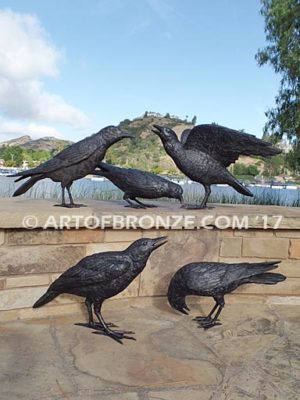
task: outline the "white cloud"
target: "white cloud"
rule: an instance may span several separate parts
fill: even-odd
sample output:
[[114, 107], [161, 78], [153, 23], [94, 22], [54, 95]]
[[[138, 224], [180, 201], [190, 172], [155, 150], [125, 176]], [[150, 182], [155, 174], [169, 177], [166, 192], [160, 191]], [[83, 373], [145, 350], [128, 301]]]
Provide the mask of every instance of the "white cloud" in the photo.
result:
[[[5, 117], [24, 121], [24, 130], [31, 126], [42, 126], [50, 131], [55, 129], [39, 123], [57, 123], [70, 125], [74, 128], [81, 129], [88, 126], [88, 117], [77, 108], [69, 104], [59, 95], [48, 93], [43, 86], [42, 77], [57, 77], [59, 72], [58, 63], [62, 57], [61, 53], [50, 40], [47, 33], [36, 16], [21, 14], [8, 10], [0, 10], [0, 85], [0, 109]], [[19, 126], [20, 121], [14, 126]], [[0, 132], [4, 132], [1, 128], [0, 123]]]
[[1, 29], [0, 42], [0, 74], [11, 79], [35, 79], [41, 76], [57, 76], [58, 72], [57, 63], [61, 55], [59, 51], [50, 41], [46, 32], [41, 25], [38, 19], [34, 16], [26, 14], [20, 14], [7, 10], [0, 10], [0, 25]]
[[84, 128], [87, 124], [87, 117], [81, 111], [65, 102], [61, 96], [50, 94], [45, 91], [41, 82], [32, 80], [30, 81], [13, 81], [6, 79], [0, 79], [0, 107], [5, 115], [12, 118], [19, 118], [54, 123], [64, 123], [77, 128]]
[[49, 136], [61, 138], [62, 134], [56, 129], [52, 127], [47, 126], [34, 123], [33, 122], [27, 123], [17, 121], [13, 121], [0, 118], [0, 142], [8, 140], [21, 135], [29, 135], [34, 139], [38, 138], [42, 136]]

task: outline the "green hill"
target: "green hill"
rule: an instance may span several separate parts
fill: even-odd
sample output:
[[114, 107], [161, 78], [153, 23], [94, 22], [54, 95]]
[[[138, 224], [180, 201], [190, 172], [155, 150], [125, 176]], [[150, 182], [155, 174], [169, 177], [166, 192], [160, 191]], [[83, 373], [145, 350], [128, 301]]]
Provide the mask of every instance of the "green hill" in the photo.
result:
[[119, 124], [122, 129], [127, 130], [135, 135], [135, 139], [122, 141], [116, 144], [109, 149], [106, 155], [105, 161], [117, 165], [125, 167], [130, 167], [158, 173], [173, 175], [181, 174], [170, 157], [165, 152], [158, 136], [151, 132], [153, 124], [164, 125], [168, 126], [175, 131], [179, 138], [184, 129], [194, 127], [191, 123], [180, 119], [176, 117], [164, 116], [148, 116], [145, 112], [145, 116], [131, 120], [126, 119]]

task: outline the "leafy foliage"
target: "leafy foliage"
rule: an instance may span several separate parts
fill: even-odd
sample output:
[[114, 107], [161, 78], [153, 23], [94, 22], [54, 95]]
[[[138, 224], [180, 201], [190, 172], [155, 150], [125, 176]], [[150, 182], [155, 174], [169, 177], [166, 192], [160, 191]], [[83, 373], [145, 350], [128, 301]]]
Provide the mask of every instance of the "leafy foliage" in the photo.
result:
[[33, 167], [42, 163], [52, 158], [60, 149], [51, 152], [46, 150], [39, 150], [25, 149], [20, 146], [8, 146], [0, 148], [0, 158], [5, 160], [5, 166], [12, 167], [18, 167], [22, 166], [23, 161], [27, 161], [29, 166], [29, 167]]
[[254, 165], [247, 165], [240, 163], [235, 163], [233, 169], [233, 171], [234, 175], [239, 176], [250, 176], [254, 177], [258, 175], [259, 175], [259, 171], [257, 167]]
[[284, 171], [285, 156], [281, 154], [268, 158], [266, 158], [264, 164], [264, 168], [263, 175], [266, 177], [272, 177], [272, 178], [283, 173]]
[[278, 94], [275, 99], [276, 107], [267, 111], [266, 115], [269, 119], [264, 129], [277, 138], [281, 138], [285, 133], [289, 139], [294, 141], [295, 149], [299, 149], [298, 142], [300, 139], [300, 32], [300, 5], [299, 0], [261, 0], [262, 6], [261, 13], [265, 20], [265, 27], [266, 37], [268, 44], [264, 49], [258, 51], [256, 58], [259, 65], [270, 64], [276, 72], [282, 77]]

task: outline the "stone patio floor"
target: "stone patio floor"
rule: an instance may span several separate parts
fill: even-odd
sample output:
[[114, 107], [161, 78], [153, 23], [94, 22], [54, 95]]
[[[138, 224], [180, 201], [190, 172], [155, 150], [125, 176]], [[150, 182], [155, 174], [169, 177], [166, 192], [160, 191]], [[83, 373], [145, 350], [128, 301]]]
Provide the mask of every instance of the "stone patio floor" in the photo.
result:
[[170, 310], [164, 298], [141, 298], [109, 301], [104, 304], [103, 313], [107, 320], [118, 324], [120, 328], [135, 331], [136, 342], [126, 339], [123, 346], [104, 336], [92, 334], [92, 330], [73, 325], [83, 319], [83, 315], [76, 315], [44, 319], [1, 323], [0, 328], [0, 400], [59, 400], [95, 400], [237, 400], [244, 399], [267, 400], [300, 399], [300, 305], [261, 304], [228, 303], [221, 315], [222, 325], [206, 331], [198, 328], [192, 318], [209, 310], [212, 303], [188, 302], [192, 310], [191, 316], [180, 315]]

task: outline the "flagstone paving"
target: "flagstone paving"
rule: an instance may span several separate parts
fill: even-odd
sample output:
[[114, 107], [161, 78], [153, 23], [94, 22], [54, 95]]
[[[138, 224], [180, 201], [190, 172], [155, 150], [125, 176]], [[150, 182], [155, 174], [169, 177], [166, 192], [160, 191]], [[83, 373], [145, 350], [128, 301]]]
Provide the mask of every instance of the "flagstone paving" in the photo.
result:
[[206, 331], [199, 328], [192, 318], [209, 310], [211, 304], [191, 301], [192, 316], [180, 315], [170, 309], [164, 298], [141, 298], [109, 301], [103, 307], [104, 318], [114, 322], [122, 329], [135, 331], [136, 342], [128, 340], [122, 345], [104, 336], [93, 334], [91, 330], [73, 324], [83, 319], [82, 315], [5, 323], [0, 324], [0, 399], [7, 400], [80, 400], [233, 400], [284, 400], [300, 399], [300, 305], [237, 304], [227, 304], [221, 316], [222, 325]]

